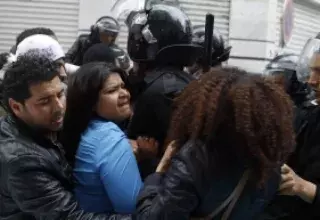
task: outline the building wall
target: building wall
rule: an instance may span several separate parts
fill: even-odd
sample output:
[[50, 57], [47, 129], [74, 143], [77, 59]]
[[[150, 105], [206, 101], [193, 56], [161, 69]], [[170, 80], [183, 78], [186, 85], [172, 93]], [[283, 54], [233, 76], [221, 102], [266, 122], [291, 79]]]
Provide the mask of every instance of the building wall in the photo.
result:
[[241, 67], [251, 72], [261, 73], [263, 69], [270, 59], [274, 57], [277, 51], [277, 46], [275, 42], [276, 18], [277, 0], [232, 0], [231, 7], [229, 44], [232, 46], [231, 58], [228, 64]]
[[15, 43], [17, 35], [26, 29], [37, 27], [44, 27], [51, 28], [56, 34], [61, 44], [66, 51], [73, 42], [77, 35], [78, 29], [79, 0], [56, 0], [52, 1], [44, 0], [0, 0], [0, 52], [8, 52]]
[[261, 73], [268, 62], [276, 55], [282, 53], [291, 53], [300, 54], [301, 50], [308, 39], [316, 36], [317, 33], [320, 32], [320, 1], [312, 0], [294, 0], [294, 25], [293, 34], [291, 40], [284, 48], [280, 48], [281, 26], [280, 19], [282, 15], [284, 0], [232, 0], [230, 22], [230, 43], [233, 47], [231, 57], [229, 64], [244, 68], [252, 72]]
[[[280, 16], [281, 16], [283, 0], [229, 0], [206, 0], [198, 0], [202, 2], [198, 11], [193, 10], [196, 8], [190, 0], [180, 0], [180, 5], [189, 15], [193, 23], [199, 23], [201, 19], [205, 14], [205, 4], [207, 4], [208, 11], [216, 15], [217, 27], [222, 33], [225, 38], [232, 47], [231, 60], [227, 63], [244, 68], [251, 72], [262, 72], [266, 64], [279, 52], [290, 52], [299, 53], [307, 39], [316, 35], [320, 29], [320, 3], [315, 3], [316, 0], [294, 0], [295, 8], [295, 27], [292, 40], [284, 50], [279, 48], [280, 30]], [[38, 26], [45, 26], [53, 29], [58, 35], [65, 50], [67, 50], [78, 35], [85, 32], [89, 32], [91, 25], [100, 17], [106, 15], [114, 15], [112, 8], [116, 0], [54, 0], [50, 1], [28, 0], [0, 0], [0, 17], [4, 22], [0, 22], [0, 52], [5, 52], [13, 45], [17, 34], [27, 28]], [[126, 47], [127, 30], [123, 22], [123, 17], [120, 17], [121, 31], [118, 42], [122, 47]], [[141, 7], [144, 3], [144, 0], [128, 0], [122, 9], [129, 9]], [[226, 5], [231, 9], [225, 10]]]
[[[320, 0], [318, 4], [314, 1], [308, 0], [301, 1], [303, 0], [294, 0], [294, 26], [292, 38], [288, 45], [284, 48], [284, 52], [293, 53], [300, 53], [306, 41], [311, 37], [315, 37], [320, 30]], [[284, 0], [278, 0], [277, 19], [280, 20], [281, 14], [283, 10]], [[279, 42], [281, 31], [281, 25], [279, 24], [276, 31], [277, 39]]]

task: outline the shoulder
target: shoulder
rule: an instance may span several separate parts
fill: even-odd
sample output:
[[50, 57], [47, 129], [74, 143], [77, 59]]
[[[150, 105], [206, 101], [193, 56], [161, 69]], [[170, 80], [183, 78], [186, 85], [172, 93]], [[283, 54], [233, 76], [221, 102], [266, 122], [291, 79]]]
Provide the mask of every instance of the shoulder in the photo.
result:
[[191, 159], [189, 158], [194, 158], [190, 161], [194, 161], [194, 159], [199, 160], [201, 161], [208, 160], [208, 153], [207, 148], [204, 143], [198, 140], [196, 141], [189, 141], [183, 144], [177, 155], [178, 156], [187, 160]]
[[320, 124], [319, 126], [320, 118], [320, 108], [319, 106], [315, 106], [317, 107], [309, 108], [307, 109], [305, 115], [305, 119], [307, 123], [307, 128], [309, 131], [309, 132], [318, 134], [318, 133], [320, 130]]
[[119, 158], [123, 158], [134, 157], [133, 151], [130, 144], [129, 140], [121, 129], [115, 124], [111, 122], [106, 122], [108, 123], [98, 125], [97, 131], [99, 134], [99, 140], [96, 146], [95, 152], [95, 156], [98, 167], [103, 163], [108, 163], [111, 161], [119, 160]]
[[194, 180], [207, 179], [207, 178], [211, 172], [210, 169], [210, 155], [208, 151], [207, 152], [207, 147], [200, 141], [189, 141], [184, 144], [176, 155], [172, 160], [172, 164], [176, 164], [176, 167], [181, 170], [182, 168], [186, 170], [183, 172], [188, 172], [189, 174]]
[[103, 121], [99, 120], [95, 120], [90, 123], [90, 124], [87, 130], [83, 135], [86, 140], [90, 142], [90, 141], [94, 141], [96, 147], [102, 151], [104, 152], [108, 150], [108, 149], [112, 149], [120, 143], [124, 141], [125, 139], [128, 143], [128, 141], [124, 133], [120, 128], [119, 126], [112, 122]]
[[84, 133], [83, 136], [89, 136], [99, 141], [103, 141], [105, 139], [109, 139], [113, 137], [118, 138], [122, 137], [125, 135], [124, 134], [120, 128], [115, 123], [101, 120], [92, 120], [89, 125], [87, 129]]
[[105, 156], [110, 153], [115, 146], [125, 138], [125, 134], [123, 132], [115, 123], [101, 120], [94, 120], [90, 122], [90, 123], [86, 131], [82, 134], [81, 139], [79, 146], [78, 153], [80, 155], [86, 156], [90, 155], [99, 160], [101, 155]]

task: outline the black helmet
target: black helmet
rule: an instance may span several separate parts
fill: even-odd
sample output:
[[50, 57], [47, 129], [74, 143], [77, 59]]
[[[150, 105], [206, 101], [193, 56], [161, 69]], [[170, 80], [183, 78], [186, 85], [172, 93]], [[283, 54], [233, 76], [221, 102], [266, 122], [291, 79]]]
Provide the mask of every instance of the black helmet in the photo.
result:
[[192, 62], [203, 53], [203, 47], [196, 45], [192, 45], [192, 28], [190, 20], [184, 12], [180, 9], [172, 6], [161, 4], [153, 5], [150, 10], [133, 11], [129, 15], [126, 21], [129, 29], [128, 42], [127, 48], [130, 58], [137, 63], [153, 61], [157, 63], [170, 64], [178, 64], [184, 66]]
[[91, 32], [98, 33], [107, 33], [111, 35], [117, 36], [120, 30], [120, 26], [117, 20], [114, 18], [110, 16], [104, 16], [100, 18], [99, 18], [95, 24], [91, 28]]
[[[233, 47], [226, 47], [225, 42], [222, 36], [216, 28], [214, 29], [213, 38], [213, 42], [212, 44], [213, 48], [212, 53], [212, 64], [210, 65], [214, 66], [219, 65], [219, 64], [228, 60], [230, 55], [231, 49]], [[205, 34], [205, 25], [197, 25], [193, 27], [193, 43], [200, 45], [204, 48]], [[202, 62], [201, 58], [198, 62], [202, 63]]]
[[96, 44], [90, 47], [85, 53], [83, 57], [83, 64], [93, 62], [105, 62], [113, 65], [124, 70], [128, 69], [130, 66], [130, 61], [128, 57], [125, 52], [120, 48], [118, 46], [114, 45], [109, 46], [103, 43], [99, 43], [101, 44]]

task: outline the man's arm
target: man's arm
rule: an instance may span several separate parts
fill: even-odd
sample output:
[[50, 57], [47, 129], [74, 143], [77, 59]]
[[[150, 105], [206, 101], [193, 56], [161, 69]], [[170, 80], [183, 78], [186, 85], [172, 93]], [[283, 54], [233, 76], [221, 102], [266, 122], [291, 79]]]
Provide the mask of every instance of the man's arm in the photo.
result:
[[[65, 56], [65, 60], [68, 64], [69, 63], [77, 65], [77, 64], [75, 59], [77, 55], [78, 57], [78, 53], [81, 53], [80, 49], [81, 47], [80, 42], [81, 44], [80, 37], [78, 37], [76, 41], [73, 44], [66, 54]], [[81, 61], [82, 63], [82, 60]]]
[[131, 216], [101, 214], [87, 213], [82, 210], [80, 210], [77, 202], [71, 192], [65, 189], [62, 185], [51, 173], [50, 167], [52, 166], [49, 161], [47, 161], [36, 155], [23, 155], [25, 156], [20, 156], [10, 161], [8, 165], [8, 187], [12, 197], [16, 203], [23, 212], [28, 213], [38, 219], [44, 220], [48, 219], [53, 220], [71, 219], [76, 220], [127, 220], [131, 219]]

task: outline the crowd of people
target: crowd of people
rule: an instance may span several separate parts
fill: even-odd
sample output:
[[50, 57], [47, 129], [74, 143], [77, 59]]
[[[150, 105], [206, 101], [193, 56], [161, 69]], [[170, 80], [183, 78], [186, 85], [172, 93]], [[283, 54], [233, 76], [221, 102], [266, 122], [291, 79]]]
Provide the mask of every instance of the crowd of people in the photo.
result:
[[222, 64], [229, 59], [231, 48], [227, 46], [216, 27], [212, 39], [211, 69], [203, 71], [205, 39], [205, 25], [193, 26], [187, 15], [180, 9], [169, 5], [157, 4], [146, 10], [132, 11], [126, 21], [129, 30], [127, 52], [118, 47], [115, 42], [120, 29], [119, 23], [110, 16], [101, 17], [91, 28], [90, 35], [81, 35], [65, 54], [54, 31], [44, 27], [37, 27], [25, 30], [16, 38], [16, 43], [11, 50], [0, 55], [0, 103], [2, 108], [0, 126], [0, 220], [53, 220], [70, 219], [85, 220], [178, 219], [285, 220], [318, 219], [320, 215], [320, 149], [318, 137], [320, 115], [318, 106], [320, 78], [320, 50], [314, 54], [307, 81], [300, 81], [296, 69], [297, 58], [293, 54], [277, 56], [266, 68], [265, 74], [254, 74]]

